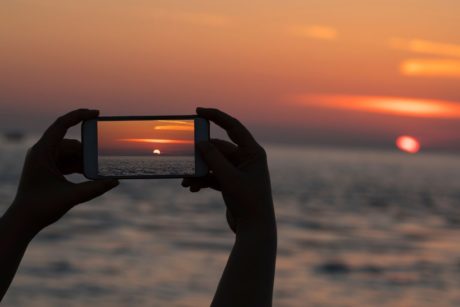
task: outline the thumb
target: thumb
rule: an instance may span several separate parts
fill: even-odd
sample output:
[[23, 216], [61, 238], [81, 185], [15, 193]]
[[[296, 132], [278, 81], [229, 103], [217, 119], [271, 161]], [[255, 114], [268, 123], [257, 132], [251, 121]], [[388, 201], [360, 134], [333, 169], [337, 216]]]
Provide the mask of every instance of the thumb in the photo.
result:
[[79, 203], [86, 202], [103, 194], [117, 186], [119, 183], [119, 181], [114, 179], [110, 179], [108, 180], [104, 180], [88, 181], [76, 184], [74, 189], [75, 197]]
[[226, 216], [227, 222], [232, 231], [236, 234], [236, 228], [237, 226], [235, 217], [233, 215], [229, 209], [227, 207], [226, 212]]
[[237, 171], [237, 170], [225, 157], [217, 148], [215, 145], [209, 142], [201, 142], [197, 143], [197, 147], [201, 153], [204, 160], [208, 166], [220, 183], [227, 182], [233, 178]]

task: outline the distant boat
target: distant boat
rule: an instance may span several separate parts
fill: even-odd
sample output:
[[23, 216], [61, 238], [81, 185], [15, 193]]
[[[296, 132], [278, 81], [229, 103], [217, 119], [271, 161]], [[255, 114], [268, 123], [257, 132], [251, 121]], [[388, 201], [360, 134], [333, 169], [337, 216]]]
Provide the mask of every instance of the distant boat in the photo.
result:
[[3, 134], [3, 135], [6, 141], [11, 142], [19, 142], [23, 140], [25, 136], [26, 135], [22, 132], [18, 131], [8, 131]]

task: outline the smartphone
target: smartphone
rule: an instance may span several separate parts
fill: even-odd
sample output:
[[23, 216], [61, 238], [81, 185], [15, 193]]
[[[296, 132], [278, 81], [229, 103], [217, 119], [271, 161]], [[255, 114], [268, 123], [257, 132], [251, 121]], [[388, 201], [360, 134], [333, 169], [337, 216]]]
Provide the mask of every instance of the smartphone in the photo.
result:
[[130, 116], [100, 117], [84, 121], [82, 125], [83, 165], [84, 175], [90, 179], [101, 179], [114, 178], [119, 179], [152, 178], [177, 178], [205, 176], [208, 172], [207, 166], [194, 145], [198, 142], [209, 140], [209, 121], [196, 115], [186, 115], [184, 116]]

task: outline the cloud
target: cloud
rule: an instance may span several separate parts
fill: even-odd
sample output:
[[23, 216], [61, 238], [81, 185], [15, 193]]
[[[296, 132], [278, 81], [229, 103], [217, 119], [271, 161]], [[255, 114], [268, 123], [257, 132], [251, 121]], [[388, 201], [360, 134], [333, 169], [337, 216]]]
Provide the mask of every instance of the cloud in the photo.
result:
[[168, 124], [188, 125], [193, 126], [194, 124], [194, 122], [190, 120], [171, 120], [167, 119], [169, 120], [158, 120], [158, 122]]
[[401, 50], [422, 54], [428, 54], [440, 56], [460, 57], [460, 45], [458, 44], [442, 43], [419, 39], [410, 39], [394, 38], [389, 39], [389, 44], [391, 48]]
[[292, 34], [296, 36], [304, 37], [322, 40], [326, 40], [330, 41], [336, 39], [338, 35], [338, 31], [333, 27], [318, 25], [309, 25], [305, 26], [294, 26], [289, 29]]
[[423, 99], [403, 97], [381, 96], [342, 95], [320, 94], [305, 94], [303, 95], [294, 95], [289, 97], [288, 101], [294, 104], [315, 107], [362, 112], [377, 113], [396, 116], [404, 116], [428, 118], [460, 119], [460, 102], [432, 99]]
[[430, 59], [409, 59], [402, 62], [400, 66], [400, 70], [402, 75], [409, 76], [436, 77], [460, 77], [460, 60]]
[[117, 141], [130, 142], [145, 143], [149, 143], [168, 144], [192, 144], [195, 142], [192, 140], [186, 140], [166, 139], [162, 139], [144, 138], [128, 138], [124, 139], [117, 139]]
[[162, 125], [160, 126], [156, 126], [155, 125], [154, 130], [159, 130], [176, 131], [194, 131], [194, 126], [188, 125], [189, 126], [183, 125]]
[[155, 125], [154, 130], [178, 131], [194, 131], [194, 121], [192, 120], [187, 121], [171, 120], [160, 120], [158, 121], [160, 124]]

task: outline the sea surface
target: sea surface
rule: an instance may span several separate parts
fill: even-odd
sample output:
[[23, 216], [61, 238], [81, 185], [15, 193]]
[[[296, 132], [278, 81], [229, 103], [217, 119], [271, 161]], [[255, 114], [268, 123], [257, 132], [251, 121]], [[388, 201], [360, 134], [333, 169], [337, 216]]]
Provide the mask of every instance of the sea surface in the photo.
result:
[[191, 175], [195, 173], [195, 159], [193, 155], [185, 156], [152, 156], [99, 156], [98, 159], [99, 174], [103, 176], [134, 176], [163, 175]]
[[[278, 224], [279, 243], [274, 298], [275, 306], [460, 306], [460, 156], [444, 154], [423, 154], [411, 155], [390, 151], [267, 146]], [[114, 190], [98, 199], [74, 208], [62, 219], [39, 234], [29, 246], [16, 277], [2, 304], [16, 307], [75, 306], [209, 306], [235, 237], [226, 225], [223, 202], [218, 192], [208, 191], [193, 194], [180, 186], [180, 180], [125, 180]], [[0, 213], [4, 211], [13, 199], [25, 151], [31, 142], [16, 144], [0, 143]]]

